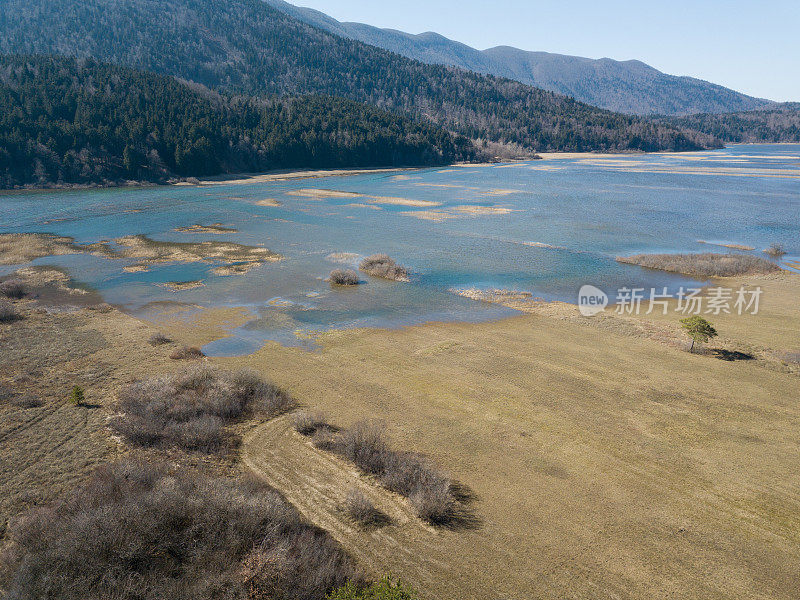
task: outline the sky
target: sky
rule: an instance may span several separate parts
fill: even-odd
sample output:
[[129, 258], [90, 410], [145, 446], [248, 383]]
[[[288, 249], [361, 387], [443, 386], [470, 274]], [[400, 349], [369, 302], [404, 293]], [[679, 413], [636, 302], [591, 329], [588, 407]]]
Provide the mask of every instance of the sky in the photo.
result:
[[752, 95], [779, 101], [800, 101], [800, 0], [674, 0], [670, 1], [630, 0], [405, 0], [388, 3], [384, 0], [288, 0], [293, 4], [315, 8], [341, 21], [354, 21], [416, 33], [433, 31], [480, 49], [501, 45], [595, 58], [607, 57], [620, 60], [639, 59], [666, 73], [697, 77]]

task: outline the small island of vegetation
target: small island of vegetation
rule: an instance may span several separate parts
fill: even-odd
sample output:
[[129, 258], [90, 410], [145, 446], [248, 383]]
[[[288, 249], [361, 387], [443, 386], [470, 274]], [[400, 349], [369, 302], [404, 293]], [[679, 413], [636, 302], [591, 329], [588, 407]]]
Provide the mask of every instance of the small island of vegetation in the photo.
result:
[[618, 257], [617, 261], [621, 263], [636, 265], [647, 268], [673, 272], [700, 278], [721, 277], [732, 277], [746, 275], [767, 274], [781, 271], [780, 266], [764, 258], [743, 254], [727, 254], [701, 253], [699, 254], [645, 254], [626, 257]]
[[374, 254], [362, 260], [359, 266], [360, 270], [374, 277], [386, 279], [394, 281], [409, 282], [408, 270], [404, 267], [398, 264], [386, 254]]

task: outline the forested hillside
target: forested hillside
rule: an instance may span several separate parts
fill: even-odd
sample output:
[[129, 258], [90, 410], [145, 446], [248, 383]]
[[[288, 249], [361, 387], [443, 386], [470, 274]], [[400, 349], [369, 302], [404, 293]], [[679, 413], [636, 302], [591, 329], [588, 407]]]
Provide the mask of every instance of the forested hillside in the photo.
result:
[[266, 101], [224, 96], [197, 85], [189, 86], [172, 78], [94, 62], [90, 60], [53, 57], [0, 57], [0, 186], [103, 183], [129, 179], [161, 182], [175, 175], [199, 176], [294, 167], [333, 167], [431, 165], [473, 158], [475, 147], [465, 138], [457, 138], [442, 129], [347, 100], [321, 97], [284, 98]]
[[362, 23], [340, 22], [318, 11], [288, 3], [283, 0], [264, 0], [269, 4], [300, 20], [335, 34], [383, 48], [425, 63], [450, 65], [477, 72], [509, 78], [529, 85], [569, 96], [586, 103], [619, 112], [644, 115], [660, 114], [675, 115], [744, 111], [765, 107], [773, 104], [700, 79], [666, 74], [638, 60], [617, 61], [608, 58], [594, 59], [539, 51], [531, 52], [508, 46], [479, 50], [432, 32], [415, 35], [391, 29], [383, 29]]
[[473, 139], [518, 144], [530, 150], [613, 151], [638, 150], [690, 150], [719, 145], [709, 136], [603, 110], [516, 82], [477, 74], [450, 67], [423, 64], [366, 44], [333, 35], [292, 18], [259, 0], [58, 0], [5, 0], [0, 19], [0, 53], [48, 53], [93, 57], [104, 61], [172, 75], [236, 93], [261, 94], [320, 94], [343, 97], [423, 118]]
[[763, 143], [800, 142], [800, 103], [785, 103], [768, 110], [759, 110], [726, 114], [699, 114], [677, 119], [662, 119], [662, 123], [695, 129], [729, 142], [740, 143]]

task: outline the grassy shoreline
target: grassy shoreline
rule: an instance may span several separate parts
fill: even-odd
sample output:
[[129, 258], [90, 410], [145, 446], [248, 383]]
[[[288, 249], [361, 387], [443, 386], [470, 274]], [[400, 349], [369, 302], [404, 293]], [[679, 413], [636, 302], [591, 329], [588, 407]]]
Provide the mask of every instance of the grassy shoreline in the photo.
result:
[[44, 186], [27, 186], [8, 189], [0, 189], [0, 195], [14, 193], [41, 192], [57, 190], [74, 190], [144, 188], [178, 186], [194, 186], [253, 183], [350, 176], [374, 173], [388, 173], [417, 170], [424, 167], [356, 167], [358, 168], [307, 169], [279, 169], [257, 173], [239, 173], [197, 178], [190, 177], [172, 181], [165, 183], [131, 180], [123, 182], [117, 182], [82, 184], [51, 184]]
[[[216, 185], [273, 182], [332, 177], [342, 177], [378, 173], [388, 173], [410, 171], [424, 169], [485, 167], [497, 164], [532, 162], [534, 158], [505, 159], [494, 162], [459, 162], [433, 167], [363, 167], [320, 169], [279, 169], [255, 173], [237, 173], [220, 175], [211, 177], [185, 178], [161, 184], [144, 181], [109, 182], [105, 184], [50, 184], [46, 186], [27, 186], [10, 189], [0, 189], [0, 195], [4, 194], [60, 190], [77, 190], [120, 188], [141, 188], [172, 186]], [[609, 153], [597, 152], [537, 152], [537, 156], [545, 161], [602, 158], [606, 159], [639, 157], [643, 156], [665, 154], [665, 152], [629, 152], [625, 153], [613, 152]], [[703, 154], [714, 151], [703, 151], [671, 152], [666, 154], [685, 156], [699, 153]], [[744, 143], [728, 145], [751, 146], [761, 144]]]

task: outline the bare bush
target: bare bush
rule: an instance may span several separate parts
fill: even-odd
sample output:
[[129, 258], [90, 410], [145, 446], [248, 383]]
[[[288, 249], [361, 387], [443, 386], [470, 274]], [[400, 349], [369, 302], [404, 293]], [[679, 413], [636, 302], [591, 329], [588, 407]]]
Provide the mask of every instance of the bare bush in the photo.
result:
[[311, 413], [303, 411], [295, 415], [293, 421], [293, 426], [297, 432], [305, 436], [312, 436], [321, 428], [327, 426], [325, 416], [320, 413]]
[[153, 378], [131, 384], [119, 392], [117, 407], [120, 414], [111, 421], [111, 427], [131, 444], [141, 446], [176, 446], [186, 450], [212, 453], [231, 446], [235, 441], [225, 429], [226, 424], [248, 415], [259, 415], [270, 418], [293, 408], [293, 402], [290, 396], [273, 384], [265, 381], [252, 371], [229, 372], [202, 365], [171, 375]]
[[336, 432], [328, 428], [318, 428], [312, 436], [312, 443], [317, 449], [328, 451], [333, 451], [337, 440], [337, 436]]
[[343, 286], [354, 286], [360, 283], [358, 273], [352, 270], [336, 269], [330, 272], [328, 280], [332, 285]]
[[617, 257], [618, 262], [683, 274], [695, 277], [705, 278], [714, 277], [729, 277], [779, 272], [781, 268], [773, 262], [760, 257], [743, 254], [724, 254], [704, 253], [702, 254], [663, 254], [639, 255], [628, 257]]
[[193, 471], [177, 471], [166, 464], [150, 464], [129, 460], [99, 468], [90, 480], [54, 504], [33, 511], [10, 526], [3, 556], [5, 597], [16, 600], [51, 598], [62, 600], [138, 599], [143, 600], [271, 599], [322, 600], [330, 592], [350, 580], [361, 581], [353, 562], [326, 532], [304, 523], [294, 509], [275, 491], [253, 480], [205, 477]]
[[452, 491], [452, 483], [449, 477], [436, 469], [426, 457], [413, 453], [395, 451], [391, 449], [386, 438], [384, 427], [374, 422], [360, 422], [326, 440], [328, 449], [353, 463], [364, 472], [376, 477], [383, 486], [408, 498], [421, 518], [436, 524], [446, 524], [454, 517], [457, 500]]
[[169, 344], [174, 341], [162, 333], [155, 333], [148, 339], [148, 343], [152, 346], [157, 346]]
[[0, 301], [0, 322], [11, 322], [16, 320], [19, 318], [19, 314], [12, 304], [4, 301]]
[[177, 349], [170, 354], [170, 358], [174, 360], [199, 360], [205, 356], [203, 352], [199, 348], [193, 347], [188, 347], [184, 346], [184, 347]]
[[366, 527], [373, 527], [383, 525], [389, 522], [389, 517], [375, 507], [373, 503], [361, 492], [353, 487], [348, 494], [344, 506], [346, 514], [354, 521], [359, 524]]
[[335, 449], [337, 453], [356, 465], [365, 472], [373, 475], [380, 476], [386, 473], [389, 460], [392, 454], [385, 437], [385, 431], [384, 426], [376, 422], [363, 421], [355, 424], [350, 428], [341, 432], [337, 438]]
[[0, 284], [0, 295], [13, 299], [22, 299], [25, 295], [25, 288], [22, 282], [15, 280], [6, 280]]
[[234, 385], [250, 398], [249, 403], [249, 410], [265, 418], [272, 418], [296, 408], [296, 403], [290, 394], [273, 383], [265, 380], [255, 370], [243, 369], [233, 373], [232, 377]]
[[398, 264], [386, 254], [375, 254], [363, 259], [359, 267], [361, 271], [365, 272], [372, 276], [395, 281], [408, 281], [408, 272], [406, 268]]
[[764, 250], [765, 254], [776, 260], [781, 258], [787, 254], [785, 247], [781, 244], [777, 243], [773, 243], [768, 248]]
[[433, 524], [445, 525], [453, 521], [456, 514], [457, 504], [451, 491], [449, 482], [439, 481], [427, 486], [421, 487], [410, 495], [409, 499], [419, 517]]

